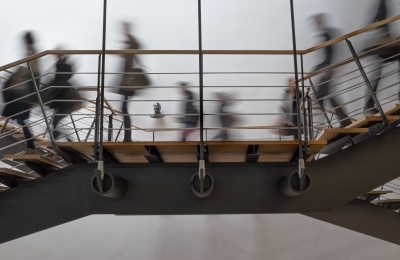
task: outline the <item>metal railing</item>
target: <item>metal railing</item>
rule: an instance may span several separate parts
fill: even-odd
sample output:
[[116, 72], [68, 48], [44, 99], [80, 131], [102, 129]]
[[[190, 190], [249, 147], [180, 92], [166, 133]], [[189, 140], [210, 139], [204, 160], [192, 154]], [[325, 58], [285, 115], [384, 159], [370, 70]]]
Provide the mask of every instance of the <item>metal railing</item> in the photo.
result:
[[[204, 119], [204, 134], [206, 142], [219, 131], [228, 131], [232, 133], [253, 133], [236, 140], [292, 140], [295, 135], [281, 134], [299, 129], [306, 154], [309, 140], [315, 140], [324, 129], [337, 127], [341, 124], [353, 122], [362, 118], [364, 113], [364, 99], [372, 98], [384, 124], [388, 123], [383, 110], [398, 101], [398, 95], [394, 89], [400, 81], [393, 81], [377, 90], [372, 89], [371, 84], [374, 80], [387, 78], [400, 71], [391, 67], [399, 53], [364, 65], [360, 59], [388, 46], [379, 46], [375, 49], [356, 54], [349, 39], [382, 25], [400, 19], [398, 15], [311, 48], [294, 52], [290, 50], [119, 50], [105, 50], [106, 55], [136, 54], [151, 55], [255, 55], [282, 57], [297, 54], [300, 58], [299, 81], [301, 85], [297, 91], [304, 93], [301, 99], [301, 115], [296, 125], [274, 123], [266, 124], [252, 124], [243, 122], [276, 122], [278, 118], [293, 118], [297, 116], [297, 112], [279, 111], [280, 104], [285, 102], [293, 104], [296, 100], [295, 95], [291, 98], [264, 97], [245, 98], [250, 95], [250, 89], [267, 91], [277, 89], [286, 89], [287, 86], [274, 84], [266, 85], [235, 85], [207, 84], [203, 85], [205, 98], [200, 99], [195, 97], [191, 102], [201, 102], [208, 105], [222, 102], [221, 99], [209, 98], [214, 90], [233, 89], [239, 92], [236, 96], [245, 96], [241, 98], [235, 97], [223, 100], [227, 102], [240, 102], [247, 105], [253, 105], [259, 102], [273, 109], [255, 112], [248, 106], [241, 112], [225, 112], [206, 110], [199, 115]], [[124, 113], [116, 107], [124, 102], [131, 104], [146, 104], [158, 102], [175, 104], [188, 101], [174, 98], [136, 98], [129, 100], [119, 100], [113, 93], [101, 104], [95, 99], [99, 94], [100, 81], [86, 86], [48, 86], [40, 83], [35, 91], [8, 102], [2, 102], [2, 107], [30, 97], [37, 97], [36, 106], [41, 107], [41, 112], [37, 109], [18, 111], [11, 116], [3, 117], [0, 122], [4, 122], [1, 130], [0, 140], [21, 132], [24, 126], [28, 127], [34, 135], [32, 139], [40, 137], [53, 143], [53, 146], [65, 137], [77, 142], [95, 142], [96, 115], [99, 119], [99, 108], [104, 108], [103, 120], [103, 141], [122, 142], [124, 130], [132, 130], [139, 134], [134, 139], [144, 141], [174, 140], [178, 138], [168, 133], [189, 130], [198, 130], [198, 127], [176, 127], [176, 123], [168, 126], [150, 125], [140, 118], [147, 118], [153, 122], [161, 119], [150, 119], [151, 113]], [[309, 73], [304, 70], [304, 63], [310, 53], [345, 40], [352, 55], [322, 69]], [[179, 75], [197, 75], [227, 77], [245, 77], [250, 82], [255, 75], [262, 76], [270, 75], [282, 77], [283, 83], [286, 76], [295, 74], [290, 71], [238, 71], [200, 72], [145, 72], [146, 75], [171, 75], [179, 81]], [[45, 56], [57, 54], [74, 55], [99, 55], [99, 62], [102, 51], [98, 50], [48, 50], [0, 67], [1, 77], [6, 80], [13, 72], [8, 70]], [[46, 90], [72, 88], [89, 93], [87, 98], [80, 100], [53, 100], [42, 103], [39, 99]], [[85, 106], [71, 114], [55, 113], [46, 106], [56, 101], [65, 103], [67, 107], [69, 102], [83, 101]], [[146, 89], [141, 91], [175, 90], [182, 87], [169, 85], [152, 85], [148, 86], [124, 86], [125, 89]], [[16, 114], [30, 111], [32, 117], [23, 127], [10, 121]], [[210, 122], [228, 114], [237, 121], [228, 127], [217, 126]], [[163, 113], [164, 121], [175, 117], [198, 116], [195, 114], [170, 112]], [[367, 71], [372, 67], [386, 62], [383, 68], [390, 71], [378, 76], [371, 76], [376, 70]], [[54, 116], [66, 116], [56, 129], [51, 129], [50, 124]], [[135, 117], [140, 123], [133, 121], [132, 126], [124, 126], [124, 116]], [[100, 75], [100, 69], [87, 72], [74, 72], [74, 75]], [[7, 92], [29, 82], [36, 82], [31, 78], [7, 88]], [[35, 77], [40, 82], [44, 77], [62, 73], [49, 72]], [[103, 72], [107, 76], [133, 74], [124, 72]], [[55, 130], [64, 132], [59, 138], [53, 140], [51, 133]], [[104, 86], [105, 92], [119, 89], [121, 86]], [[27, 141], [22, 140], [0, 149], [4, 150]], [[336, 70], [336, 75], [324, 76], [332, 70]], [[195, 93], [199, 86], [187, 86]], [[323, 87], [327, 93], [316, 95]], [[15, 130], [5, 131], [7, 126], [13, 126]], [[327, 101], [332, 101], [331, 107], [326, 106]], [[343, 97], [343, 101], [339, 102], [335, 100]], [[275, 134], [266, 132], [274, 129]], [[366, 95], [363, 88], [368, 88]], [[398, 43], [394, 41], [388, 44]], [[305, 89], [311, 89], [310, 93]], [[317, 79], [322, 76], [323, 80]]]

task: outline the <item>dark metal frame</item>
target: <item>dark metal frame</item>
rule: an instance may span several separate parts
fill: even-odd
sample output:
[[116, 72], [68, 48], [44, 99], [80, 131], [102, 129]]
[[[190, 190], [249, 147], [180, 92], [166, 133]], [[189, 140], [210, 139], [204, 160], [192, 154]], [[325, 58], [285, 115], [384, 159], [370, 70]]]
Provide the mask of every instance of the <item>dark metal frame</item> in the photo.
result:
[[299, 161], [298, 169], [298, 173], [300, 180], [300, 192], [303, 191], [305, 176], [304, 149], [303, 151], [301, 124], [301, 116], [300, 101], [299, 92], [300, 90], [298, 80], [298, 67], [297, 56], [296, 37], [295, 28], [294, 7], [293, 0], [290, 0], [291, 18], [292, 38], [293, 48], [294, 70], [295, 74], [296, 94], [297, 117], [298, 139], [299, 156], [298, 163]]

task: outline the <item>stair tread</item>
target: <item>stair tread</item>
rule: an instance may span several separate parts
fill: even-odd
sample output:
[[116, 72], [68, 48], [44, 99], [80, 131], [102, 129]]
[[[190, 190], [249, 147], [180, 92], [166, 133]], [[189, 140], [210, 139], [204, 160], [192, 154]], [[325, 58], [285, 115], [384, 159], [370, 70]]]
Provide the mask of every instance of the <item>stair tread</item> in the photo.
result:
[[393, 191], [389, 190], [383, 190], [381, 191], [371, 191], [366, 193], [366, 195], [377, 195], [384, 194], [393, 193]]
[[50, 165], [59, 169], [61, 169], [65, 167], [65, 166], [59, 163], [44, 156], [37, 154], [25, 155], [21, 155], [5, 154], [3, 158], [8, 160], [23, 161], [38, 161], [45, 164]]
[[324, 129], [319, 135], [316, 139], [317, 141], [328, 140], [335, 136], [339, 134], [362, 134], [367, 133], [370, 131], [366, 128], [331, 128], [327, 129]]
[[[357, 128], [366, 124], [370, 122], [379, 122], [381, 121], [381, 117], [379, 114], [378, 116], [374, 115], [375, 116], [366, 116], [359, 120], [346, 127], [347, 128]], [[391, 122], [395, 121], [400, 120], [400, 116], [396, 115], [391, 115], [387, 116], [388, 121]]]
[[6, 168], [0, 168], [0, 173], [7, 175], [11, 175], [13, 176], [22, 178], [32, 180], [36, 178], [38, 178], [37, 177], [30, 174], [25, 173], [21, 171], [17, 171], [12, 169]]
[[391, 203], [400, 203], [400, 199], [386, 199], [384, 200], [380, 200], [374, 201], [372, 202], [376, 204]]

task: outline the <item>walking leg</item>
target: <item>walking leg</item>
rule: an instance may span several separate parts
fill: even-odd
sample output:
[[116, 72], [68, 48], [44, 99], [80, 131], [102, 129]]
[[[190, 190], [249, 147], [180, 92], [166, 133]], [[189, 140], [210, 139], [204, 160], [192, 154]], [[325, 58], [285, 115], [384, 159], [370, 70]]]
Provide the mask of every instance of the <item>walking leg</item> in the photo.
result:
[[125, 96], [124, 101], [122, 107], [122, 113], [124, 114], [123, 118], [125, 131], [124, 129], [125, 136], [124, 134], [124, 140], [122, 141], [127, 142], [132, 141], [131, 122], [131, 121], [128, 110], [128, 103], [129, 97], [127, 96]]

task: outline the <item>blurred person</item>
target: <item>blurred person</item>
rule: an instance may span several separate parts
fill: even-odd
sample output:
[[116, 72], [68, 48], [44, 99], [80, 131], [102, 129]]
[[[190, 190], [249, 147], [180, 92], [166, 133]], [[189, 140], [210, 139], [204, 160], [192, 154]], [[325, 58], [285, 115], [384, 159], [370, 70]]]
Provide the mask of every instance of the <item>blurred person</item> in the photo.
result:
[[[38, 152], [33, 140], [32, 135], [29, 129], [26, 125], [25, 122], [29, 117], [33, 105], [38, 103], [36, 94], [23, 98], [25, 96], [36, 92], [29, 69], [24, 66], [19, 66], [14, 74], [4, 83], [3, 87], [4, 91], [3, 94], [6, 102], [13, 102], [6, 105], [1, 116], [8, 117], [11, 119], [16, 120], [18, 124], [22, 126], [22, 130], [26, 141], [27, 149], [23, 154], [27, 155], [30, 154], [37, 154]], [[26, 56], [30, 56], [36, 53], [35, 46], [35, 41], [32, 32], [26, 32], [23, 37], [23, 39], [26, 49]], [[38, 63], [37, 59], [29, 62], [35, 78], [40, 75]], [[7, 90], [7, 89], [17, 84], [19, 85]], [[39, 79], [34, 80], [39, 84]], [[13, 101], [17, 99], [20, 100]]]
[[[51, 122], [53, 129], [56, 129], [60, 121], [68, 115], [77, 110], [82, 108], [82, 104], [80, 96], [75, 88], [49, 88], [49, 90], [41, 92], [47, 97], [42, 97], [46, 102], [51, 101], [48, 105], [50, 108], [54, 109], [54, 116]], [[48, 84], [49, 87], [54, 86], [71, 86], [69, 81], [73, 76], [73, 72], [72, 65], [68, 61], [68, 57], [60, 54], [57, 54], [57, 61], [55, 65], [56, 69], [56, 73], [52, 82]], [[53, 130], [53, 135], [54, 139], [58, 138], [61, 133], [57, 130]], [[56, 101], [51, 100], [75, 100], [70, 102]], [[68, 138], [67, 136], [68, 141], [72, 141]]]
[[[375, 70], [374, 75], [378, 79], [371, 81], [371, 85], [374, 92], [376, 92], [378, 87], [381, 76], [382, 68], [385, 63], [392, 62], [400, 61], [400, 50], [399, 43], [394, 40], [399, 40], [399, 36], [395, 39], [391, 36], [389, 31], [388, 24], [386, 24], [372, 30], [372, 38], [370, 35], [370, 39], [366, 41], [366, 47], [362, 52], [371, 51], [365, 56], [376, 55], [383, 61], [378, 63], [374, 69]], [[379, 22], [388, 18], [387, 7], [387, 0], [380, 0], [377, 6], [377, 10], [376, 14], [373, 19], [370, 23], [374, 23]], [[370, 96], [370, 89], [366, 86], [365, 90], [365, 94], [368, 95], [365, 99], [364, 114], [369, 115], [379, 113], [375, 106], [372, 96]], [[399, 88], [398, 98], [400, 99], [400, 90]]]
[[[286, 100], [281, 106], [281, 111], [287, 115], [285, 115], [280, 117], [278, 125], [286, 129], [279, 129], [274, 133], [284, 136], [294, 136], [294, 140], [297, 140], [298, 138], [297, 108], [296, 91], [296, 87], [294, 83], [295, 79], [290, 76], [287, 80], [287, 84], [288, 88], [285, 89], [283, 99]], [[298, 93], [301, 100], [302, 94], [300, 89]]]
[[180, 90], [183, 95], [184, 95], [184, 99], [183, 114], [185, 114], [185, 116], [179, 120], [185, 125], [185, 128], [192, 128], [183, 130], [182, 134], [181, 135], [181, 141], [186, 141], [188, 135], [195, 131], [199, 118], [199, 115], [197, 109], [193, 106], [194, 94], [190, 91], [189, 91], [187, 87], [187, 83], [181, 81], [180, 86], [181, 86]]
[[[332, 63], [332, 59], [335, 53], [335, 49], [333, 45], [329, 45], [323, 48], [324, 58], [322, 62], [314, 67], [311, 73], [325, 68], [325, 70], [322, 74], [322, 76], [316, 88], [316, 96], [320, 105], [325, 111], [323, 102], [325, 101], [322, 99], [330, 94], [330, 81], [332, 78], [334, 70], [333, 68], [328, 68]], [[325, 14], [317, 14], [311, 17], [317, 29], [320, 33], [321, 38], [323, 38], [322, 42], [326, 42], [334, 38], [335, 29], [326, 25], [326, 19]], [[336, 114], [340, 122], [340, 127], [343, 128], [351, 124], [351, 120], [348, 117], [339, 103], [339, 96], [329, 98], [331, 105], [335, 108]]]
[[[137, 56], [134, 54], [123, 54], [124, 62], [124, 74], [121, 81], [120, 85], [119, 94], [124, 96], [122, 107], [123, 118], [124, 124], [124, 142], [132, 142], [131, 120], [129, 115], [128, 106], [129, 100], [135, 93], [135, 91], [150, 84], [150, 83], [146, 75], [144, 74], [142, 69], [136, 66], [140, 66], [138, 62]], [[140, 45], [136, 39], [131, 33], [131, 24], [127, 22], [123, 22], [124, 33], [126, 38], [125, 42], [127, 45], [126, 50], [135, 50], [140, 48]], [[136, 88], [123, 88], [123, 86], [139, 86]], [[137, 73], [135, 74], [128, 74], [130, 73]]]
[[220, 102], [219, 106], [218, 113], [220, 113], [220, 119], [222, 127], [222, 128], [218, 134], [214, 137], [211, 139], [214, 140], [221, 139], [222, 141], [226, 141], [229, 139], [228, 136], [228, 128], [233, 124], [235, 120], [233, 116], [227, 111], [226, 106], [227, 108], [230, 104], [226, 97], [224, 93], [217, 93], [217, 98], [218, 98]]

